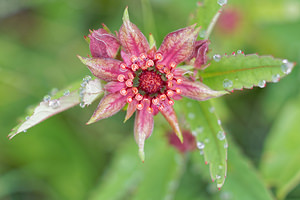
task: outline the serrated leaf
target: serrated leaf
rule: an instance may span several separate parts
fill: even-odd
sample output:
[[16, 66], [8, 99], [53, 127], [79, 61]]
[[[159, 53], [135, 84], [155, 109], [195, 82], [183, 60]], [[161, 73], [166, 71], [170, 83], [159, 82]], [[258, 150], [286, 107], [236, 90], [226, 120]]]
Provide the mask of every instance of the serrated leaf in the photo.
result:
[[300, 109], [299, 98], [292, 101], [288, 101], [286, 105], [282, 110], [275, 122], [268, 136], [267, 140], [261, 161], [260, 169], [266, 182], [271, 186], [275, 187], [276, 191], [276, 195], [278, 199], [284, 199], [288, 193], [300, 183], [300, 164], [299, 160], [300, 150], [300, 137], [299, 133], [300, 127], [299, 121], [300, 115]]
[[[97, 187], [92, 194], [90, 199], [108, 199], [112, 200], [123, 199], [141, 199], [145, 200], [156, 199], [164, 199], [168, 196], [173, 196], [177, 188], [179, 180], [185, 165], [185, 161], [182, 156], [177, 154], [174, 149], [169, 147], [165, 142], [164, 133], [166, 132], [162, 126], [157, 126], [151, 138], [151, 142], [146, 143], [146, 159], [145, 163], [142, 163], [137, 154], [138, 150], [133, 138], [127, 140], [125, 144], [119, 146], [119, 149], [115, 155], [111, 164], [108, 169], [109, 169]], [[153, 189], [156, 192], [148, 192]]]
[[191, 16], [189, 24], [195, 24], [195, 23], [202, 28], [199, 34], [200, 38], [208, 38], [219, 16], [221, 12], [222, 6], [216, 2], [219, 2], [216, 0], [203, 0], [202, 2], [198, 2], [198, 6], [195, 11]]
[[228, 146], [224, 131], [220, 124], [219, 120], [215, 113], [214, 108], [210, 101], [206, 101], [200, 102], [188, 99], [184, 99], [174, 105], [179, 104], [178, 107], [184, 115], [187, 123], [193, 135], [196, 137], [199, 150], [203, 152], [206, 164], [209, 164], [211, 179], [217, 183], [217, 187], [220, 188], [223, 186], [225, 180], [227, 167], [227, 148]]
[[38, 106], [33, 106], [28, 110], [26, 115], [22, 118], [24, 119], [20, 124], [13, 128], [8, 136], [10, 140], [16, 135], [21, 132], [26, 132], [30, 128], [52, 116], [57, 114], [74, 106], [82, 102], [82, 107], [90, 104], [96, 99], [103, 93], [102, 87], [99, 79], [92, 80], [86, 79], [82, 82], [75, 83], [68, 87], [60, 91], [56, 92], [52, 96], [48, 95], [44, 99], [44, 100], [40, 102]]
[[201, 79], [203, 80], [203, 83], [216, 90], [240, 90], [244, 88], [249, 89], [254, 88], [252, 86], [265, 87], [266, 82], [277, 82], [283, 77], [290, 73], [294, 67], [294, 63], [288, 62], [287, 60], [277, 59], [270, 56], [259, 56], [255, 54], [248, 55], [241, 54], [220, 57], [219, 55], [214, 55], [215, 59], [212, 60], [208, 68], [200, 72]]

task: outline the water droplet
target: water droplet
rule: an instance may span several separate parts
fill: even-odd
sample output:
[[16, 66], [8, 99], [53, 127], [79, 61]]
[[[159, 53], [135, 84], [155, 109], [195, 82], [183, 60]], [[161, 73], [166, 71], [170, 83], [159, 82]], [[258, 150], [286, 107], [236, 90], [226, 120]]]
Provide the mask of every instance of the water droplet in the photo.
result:
[[228, 142], [224, 143], [224, 148], [227, 149], [228, 147], [228, 143], [226, 143]]
[[205, 153], [203, 152], [205, 151], [201, 150], [199, 151], [200, 155], [203, 155]]
[[227, 0], [218, 0], [217, 3], [221, 6], [225, 5], [226, 3], [227, 5]]
[[25, 121], [26, 119], [26, 121], [30, 119], [30, 116], [26, 116]]
[[193, 113], [189, 113], [188, 116], [188, 118], [193, 119], [195, 118], [195, 114]]
[[263, 88], [266, 86], [266, 81], [265, 80], [261, 80], [260, 82], [259, 80], [258, 87]]
[[223, 166], [221, 165], [218, 166], [219, 169], [223, 169]]
[[233, 86], [233, 82], [231, 80], [227, 79], [226, 78], [223, 82], [223, 87], [226, 88], [231, 88]]
[[225, 138], [225, 133], [223, 131], [219, 131], [217, 134], [218, 139], [220, 140], [224, 140]]
[[292, 69], [294, 65], [294, 64], [290, 62], [286, 59], [285, 58], [282, 62], [281, 69], [284, 74], [288, 74], [291, 73]]
[[204, 38], [206, 34], [206, 30], [201, 30], [199, 33], [199, 37]]
[[237, 50], [237, 54], [242, 54], [242, 50]]
[[27, 129], [24, 129], [23, 132], [26, 133], [27, 131]]
[[221, 176], [220, 175], [216, 175], [216, 178], [217, 180], [221, 178]]
[[53, 109], [55, 109], [59, 107], [60, 105], [60, 104], [59, 100], [55, 99], [48, 102], [50, 103], [47, 105]]
[[209, 138], [205, 138], [204, 141], [205, 143], [209, 143], [210, 139], [209, 141]]
[[210, 107], [209, 110], [212, 114], [215, 110], [215, 108], [214, 107]]
[[85, 107], [85, 103], [83, 102], [82, 102], [79, 104], [81, 108], [84, 108]]
[[51, 96], [50, 95], [46, 95], [45, 97], [44, 95], [43, 101], [45, 102], [49, 102], [51, 100]]
[[83, 80], [83, 81], [88, 82], [92, 79], [91, 76], [88, 75], [84, 77]]
[[276, 83], [279, 82], [280, 78], [280, 75], [278, 74], [276, 74], [272, 76], [272, 82]]
[[87, 81], [86, 83], [85, 81], [81, 83], [81, 87], [84, 87], [82, 88], [86, 87], [87, 83]]
[[216, 53], [213, 57], [213, 59], [217, 62], [219, 62], [221, 59], [221, 55], [217, 54]]
[[204, 149], [205, 145], [203, 142], [197, 142], [197, 148], [201, 150]]
[[218, 121], [218, 125], [221, 125], [221, 120], [219, 119]]
[[71, 91], [67, 90], [65, 91], [64, 92], [64, 96], [67, 96], [71, 93], [69, 92]]

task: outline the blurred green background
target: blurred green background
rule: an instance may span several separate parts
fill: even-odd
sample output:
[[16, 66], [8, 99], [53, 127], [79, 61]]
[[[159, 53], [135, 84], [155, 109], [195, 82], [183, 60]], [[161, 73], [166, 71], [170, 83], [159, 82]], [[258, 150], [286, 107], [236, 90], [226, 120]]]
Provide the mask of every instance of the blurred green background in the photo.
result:
[[[88, 45], [82, 37], [88, 34], [88, 29], [98, 29], [103, 22], [112, 30], [118, 30], [122, 22], [121, 18], [125, 7], [129, 6], [130, 19], [146, 34], [153, 33], [159, 45], [167, 33], [186, 26], [189, 16], [194, 10], [197, 4], [197, 0], [85, 0], [0, 0], [0, 135], [0, 199], [179, 199], [300, 199], [300, 98], [299, 94], [300, 72], [297, 64], [291, 74], [276, 84], [268, 83], [266, 89], [256, 88], [246, 91], [236, 91], [232, 94], [215, 101], [216, 109], [229, 138], [228, 177], [220, 193], [209, 180], [208, 167], [204, 166], [197, 152], [181, 156], [167, 143], [164, 121], [157, 125], [153, 135], [146, 143], [146, 161], [143, 165], [139, 160], [133, 136], [133, 119], [123, 124], [124, 112], [89, 126], [84, 126], [98, 104], [96, 103], [83, 110], [78, 106], [51, 118], [9, 141], [6, 137], [12, 127], [16, 126], [18, 116], [22, 116], [28, 106], [37, 103], [54, 88], [61, 88], [90, 74], [89, 70], [77, 59], [76, 55], [87, 55], [89, 51]], [[288, 59], [300, 64], [300, 0], [256, 0], [246, 1], [230, 0], [211, 37], [211, 51], [223, 54], [242, 49], [246, 54], [255, 53]]]

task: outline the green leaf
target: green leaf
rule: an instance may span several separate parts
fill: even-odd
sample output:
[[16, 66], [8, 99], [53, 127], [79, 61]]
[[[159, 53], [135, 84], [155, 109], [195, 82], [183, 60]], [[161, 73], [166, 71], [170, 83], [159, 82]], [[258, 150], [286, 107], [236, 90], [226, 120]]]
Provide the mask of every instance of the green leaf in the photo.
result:
[[57, 114], [74, 106], [80, 103], [82, 107], [89, 105], [103, 93], [102, 87], [99, 79], [91, 80], [90, 81], [90, 77], [86, 77], [88, 78], [84, 78], [83, 82], [79, 82], [75, 83], [68, 87], [62, 90], [58, 91], [52, 91], [52, 96], [46, 95], [43, 100], [37, 106], [33, 106], [28, 110], [26, 115], [22, 117], [23, 121], [15, 127], [12, 130], [8, 136], [10, 140], [16, 135], [21, 132], [26, 132], [30, 128], [52, 116]]
[[195, 24], [195, 23], [202, 28], [199, 34], [200, 37], [203, 38], [208, 39], [209, 36], [217, 20], [221, 13], [222, 6], [216, 2], [219, 2], [216, 0], [215, 1], [209, 0], [203, 0], [202, 2], [198, 2], [198, 6], [196, 9], [195, 13], [191, 16], [189, 24]]
[[203, 83], [216, 90], [240, 90], [244, 88], [249, 89], [254, 88], [252, 86], [265, 87], [266, 82], [277, 82], [283, 77], [291, 72], [295, 64], [281, 59], [276, 59], [271, 56], [259, 56], [255, 54], [245, 55], [239, 52], [238, 54], [226, 56], [214, 55], [212, 60], [210, 64], [205, 70], [200, 72], [200, 75], [203, 81]]
[[279, 199], [284, 199], [287, 194], [296, 186], [300, 183], [300, 164], [299, 160], [300, 150], [300, 137], [299, 133], [300, 127], [299, 121], [300, 115], [300, 103], [299, 105], [300, 98], [288, 102], [279, 115], [274, 124], [266, 141], [267, 141], [263, 154], [260, 168], [264, 178], [267, 183], [272, 186], [276, 188], [276, 194]]
[[[228, 177], [222, 189], [218, 193], [216, 190], [210, 189], [212, 193], [215, 193], [215, 196], [220, 196], [220, 199], [241, 200], [239, 199], [246, 200], [260, 199], [267, 200], [271, 200], [273, 199], [269, 190], [265, 186], [263, 181], [260, 177], [260, 175], [252, 165], [245, 155], [242, 154], [236, 145], [233, 141], [229, 139], [228, 141], [229, 145], [228, 152]], [[203, 158], [201, 158], [197, 152], [191, 156], [192, 164], [191, 169], [197, 169], [201, 174], [197, 175], [205, 178], [203, 179], [209, 179], [208, 175], [206, 172], [206, 166], [200, 164]], [[218, 197], [214, 199], [219, 199]]]
[[206, 164], [209, 164], [211, 179], [217, 183], [217, 187], [220, 188], [223, 186], [225, 180], [227, 167], [227, 148], [228, 146], [224, 131], [222, 127], [220, 121], [216, 115], [213, 107], [210, 101], [206, 101], [200, 102], [192, 100], [187, 99], [183, 99], [180, 103], [176, 103], [175, 105], [179, 104], [177, 110], [179, 108], [184, 115], [187, 123], [194, 136], [196, 136], [197, 142], [197, 146], [202, 154], [203, 152]]
[[[156, 126], [150, 139], [146, 140], [146, 159], [145, 164], [141, 162], [137, 154], [137, 146], [135, 143], [133, 138], [128, 139], [125, 144], [120, 146], [114, 157], [112, 162], [108, 169], [109, 169], [97, 187], [92, 194], [90, 199], [108, 199], [112, 200], [123, 199], [141, 199], [145, 200], [156, 199], [164, 199], [174, 195], [183, 171], [185, 167], [185, 161], [182, 156], [176, 153], [175, 150], [165, 143], [165, 130], [160, 126]], [[149, 190], [154, 190], [150, 192]]]

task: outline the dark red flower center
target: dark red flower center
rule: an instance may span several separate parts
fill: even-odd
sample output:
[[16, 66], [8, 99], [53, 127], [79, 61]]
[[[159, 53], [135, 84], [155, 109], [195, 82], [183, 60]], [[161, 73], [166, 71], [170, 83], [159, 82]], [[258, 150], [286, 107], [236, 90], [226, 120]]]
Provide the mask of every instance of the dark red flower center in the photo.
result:
[[150, 95], [156, 93], [158, 93], [162, 89], [164, 85], [164, 81], [162, 80], [161, 75], [158, 74], [154, 71], [143, 71], [139, 77], [139, 84], [138, 88], [141, 90], [143, 90], [146, 94]]

